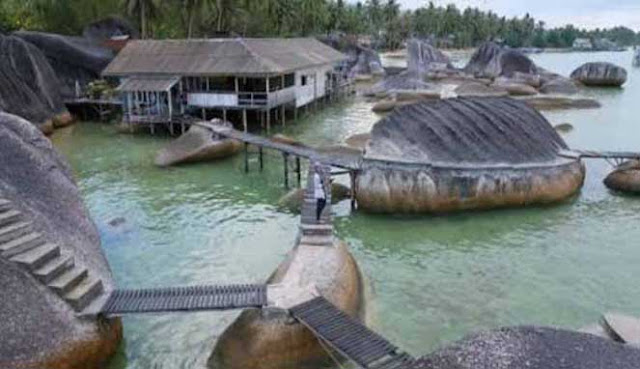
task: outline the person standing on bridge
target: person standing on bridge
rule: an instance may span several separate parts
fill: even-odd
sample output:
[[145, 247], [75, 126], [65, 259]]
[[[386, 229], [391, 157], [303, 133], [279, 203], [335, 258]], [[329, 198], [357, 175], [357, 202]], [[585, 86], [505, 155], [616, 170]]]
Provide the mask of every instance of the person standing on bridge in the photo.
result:
[[313, 177], [314, 185], [314, 197], [316, 200], [317, 207], [316, 208], [316, 219], [319, 224], [319, 222], [323, 211], [326, 205], [326, 197], [325, 186], [323, 178], [321, 173], [322, 169], [320, 165], [316, 164], [315, 167], [315, 172]]

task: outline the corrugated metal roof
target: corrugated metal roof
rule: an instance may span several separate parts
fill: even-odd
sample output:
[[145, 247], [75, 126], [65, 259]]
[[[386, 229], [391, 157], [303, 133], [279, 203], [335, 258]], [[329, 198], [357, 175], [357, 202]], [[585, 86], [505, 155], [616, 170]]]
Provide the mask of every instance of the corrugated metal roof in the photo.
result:
[[179, 81], [180, 77], [174, 76], [163, 77], [157, 76], [155, 77], [131, 77], [124, 80], [117, 89], [119, 91], [167, 91]]
[[102, 73], [106, 76], [118, 76], [136, 74], [187, 75], [242, 75], [246, 76], [257, 75], [280, 74], [319, 65], [335, 63], [346, 59], [345, 55], [313, 38], [269, 39], [252, 39], [237, 38], [231, 39], [169, 40], [131, 40], [127, 45], [108, 66]]

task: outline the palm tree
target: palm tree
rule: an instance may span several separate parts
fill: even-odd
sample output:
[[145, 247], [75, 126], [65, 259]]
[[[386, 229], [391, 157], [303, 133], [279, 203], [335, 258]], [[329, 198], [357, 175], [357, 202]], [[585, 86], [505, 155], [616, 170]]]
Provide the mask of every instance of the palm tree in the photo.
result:
[[123, 0], [124, 6], [127, 14], [132, 17], [139, 19], [141, 31], [141, 38], [147, 38], [148, 34], [148, 22], [156, 17], [158, 13], [158, 8], [155, 0]]

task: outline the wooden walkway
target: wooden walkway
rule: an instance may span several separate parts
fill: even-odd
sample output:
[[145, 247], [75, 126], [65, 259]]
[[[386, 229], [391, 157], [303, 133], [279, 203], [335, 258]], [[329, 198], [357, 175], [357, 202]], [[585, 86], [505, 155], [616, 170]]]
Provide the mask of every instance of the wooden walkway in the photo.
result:
[[331, 348], [352, 361], [360, 367], [366, 369], [409, 369], [415, 367], [415, 359], [406, 353], [401, 352], [398, 348], [379, 335], [338, 309], [323, 297], [318, 297], [290, 309], [292, 316], [309, 329], [318, 337], [328, 344]]
[[[323, 246], [333, 246], [333, 225], [331, 211], [331, 175], [329, 167], [313, 161], [309, 167], [308, 175], [301, 212], [301, 218], [300, 227], [301, 235], [300, 244], [304, 245]], [[317, 217], [317, 200], [314, 195], [315, 190], [314, 181], [314, 176], [317, 171], [320, 175], [325, 188], [326, 200], [326, 204], [318, 221]]]
[[560, 156], [571, 158], [590, 158], [613, 159], [619, 159], [623, 160], [640, 159], [640, 152], [608, 151], [582, 150], [563, 150], [559, 152]]
[[281, 152], [286, 155], [318, 161], [324, 164], [340, 168], [352, 170], [358, 170], [362, 159], [362, 155], [358, 155], [343, 153], [329, 153], [321, 152], [314, 148], [310, 147], [293, 145], [274, 141], [265, 137], [217, 125], [208, 122], [200, 121], [192, 124], [208, 129], [217, 135], [221, 137], [233, 139], [262, 148], [271, 149]]
[[195, 311], [210, 310], [221, 310], [254, 307], [259, 309], [267, 304], [266, 285], [229, 285], [227, 286], [200, 286], [148, 289], [120, 290], [113, 291], [99, 312], [110, 316], [128, 314]]

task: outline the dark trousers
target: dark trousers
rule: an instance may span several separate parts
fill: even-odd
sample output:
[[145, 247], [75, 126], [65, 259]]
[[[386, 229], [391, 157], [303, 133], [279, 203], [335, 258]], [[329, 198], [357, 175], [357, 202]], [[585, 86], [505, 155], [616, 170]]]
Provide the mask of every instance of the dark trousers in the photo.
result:
[[323, 210], [326, 204], [326, 199], [322, 198], [317, 199], [316, 217], [318, 222], [320, 221], [320, 218]]

